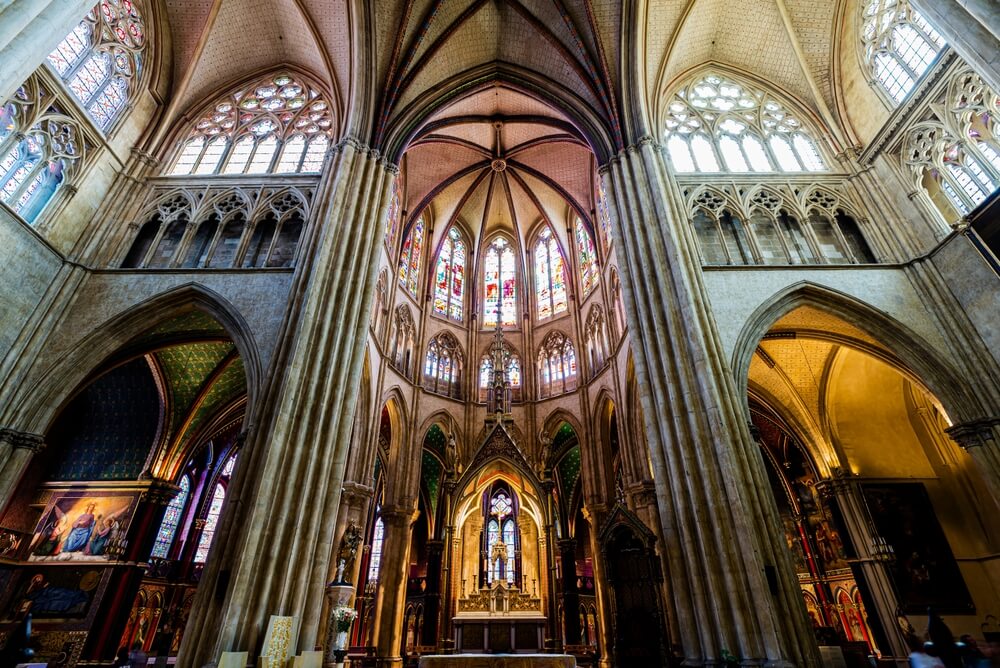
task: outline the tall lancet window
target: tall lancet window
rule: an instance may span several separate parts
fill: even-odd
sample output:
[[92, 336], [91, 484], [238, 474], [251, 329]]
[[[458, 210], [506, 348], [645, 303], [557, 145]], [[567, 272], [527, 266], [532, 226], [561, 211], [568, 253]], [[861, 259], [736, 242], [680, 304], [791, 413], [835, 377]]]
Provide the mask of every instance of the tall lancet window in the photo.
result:
[[179, 483], [180, 490], [170, 502], [167, 507], [156, 538], [151, 557], [163, 559], [167, 558], [170, 548], [172, 544], [190, 493], [190, 477], [184, 474]]
[[143, 19], [135, 0], [101, 0], [48, 56], [48, 62], [98, 126], [107, 132], [137, 90], [142, 64], [142, 55], [147, 43]]
[[544, 320], [566, 311], [568, 306], [567, 297], [565, 263], [556, 238], [551, 229], [547, 225], [539, 235], [534, 248], [535, 289], [538, 320]]
[[864, 56], [874, 77], [895, 104], [901, 103], [930, 66], [945, 44], [944, 40], [915, 9], [910, 6], [909, 0], [869, 0], [864, 6], [862, 17], [864, 22], [862, 33]]
[[227, 487], [235, 467], [237, 455], [233, 454], [226, 460], [218, 474], [217, 482], [214, 486], [211, 501], [204, 519], [203, 529], [196, 549], [193, 561], [197, 564], [204, 564], [207, 560], [225, 500]]
[[419, 277], [424, 236], [424, 221], [422, 216], [415, 221], [408, 234], [401, 250], [399, 266], [399, 282], [416, 298], [418, 291]]
[[466, 247], [457, 229], [453, 226], [448, 232], [439, 252], [435, 275], [435, 286], [434, 313], [444, 316], [459, 322], [463, 321], [463, 305], [465, 278]]
[[489, 499], [486, 514], [485, 548], [487, 559], [485, 571], [487, 583], [502, 582], [512, 586], [519, 581], [519, 563], [520, 536], [517, 523], [517, 513], [518, 509], [515, 496], [502, 488], [495, 491]]
[[[510, 384], [513, 401], [519, 401], [522, 382], [521, 362], [519, 356], [505, 343], [504, 359], [506, 359], [507, 380]], [[488, 392], [493, 379], [494, 364], [492, 350], [486, 352], [481, 359], [479, 370], [479, 401], [483, 402], [487, 400]]]
[[518, 323], [517, 307], [516, 262], [513, 246], [504, 238], [498, 237], [492, 241], [486, 251], [484, 259], [484, 286], [483, 323], [486, 328], [496, 328], [497, 312], [499, 306], [502, 326], [507, 328], [516, 327]]
[[588, 296], [598, 281], [599, 275], [599, 270], [596, 251], [592, 238], [581, 219], [577, 216], [574, 228], [578, 257], [581, 286], [584, 297]]
[[376, 508], [376, 517], [373, 532], [370, 553], [370, 558], [368, 572], [368, 578], [369, 582], [374, 582], [378, 581], [379, 577], [384, 536], [384, 523], [381, 514], [381, 508]]
[[463, 364], [463, 357], [460, 346], [454, 336], [447, 332], [443, 332], [430, 341], [425, 359], [424, 372], [426, 389], [433, 392], [459, 398], [461, 385], [460, 381]]
[[672, 166], [678, 172], [736, 172], [812, 172], [825, 171], [827, 167], [810, 132], [791, 110], [770, 93], [717, 74], [708, 74], [694, 79], [675, 94], [669, 104], [665, 132], [666, 143]]
[[538, 354], [539, 386], [540, 398], [546, 398], [575, 390], [577, 382], [577, 363], [573, 344], [562, 332], [552, 331], [544, 339]]

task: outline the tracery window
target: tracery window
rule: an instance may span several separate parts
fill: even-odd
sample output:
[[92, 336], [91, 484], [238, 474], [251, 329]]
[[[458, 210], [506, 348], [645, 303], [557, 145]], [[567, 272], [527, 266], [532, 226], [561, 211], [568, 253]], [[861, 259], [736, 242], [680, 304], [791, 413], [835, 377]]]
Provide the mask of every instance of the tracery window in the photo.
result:
[[586, 297], [597, 283], [599, 278], [599, 269], [596, 252], [592, 238], [581, 219], [577, 216], [574, 228], [578, 257], [580, 277], [583, 296]]
[[74, 174], [82, 161], [85, 146], [82, 133], [78, 125], [57, 103], [53, 94], [41, 86], [37, 78], [33, 76], [21, 86], [0, 110], [0, 200], [29, 223], [33, 223], [61, 185]]
[[396, 310], [392, 326], [390, 354], [390, 362], [407, 377], [410, 373], [410, 365], [415, 344], [415, 324], [407, 305], [400, 305]]
[[485, 328], [495, 328], [497, 323], [497, 311], [499, 306], [502, 327], [508, 328], [518, 326], [517, 309], [516, 263], [514, 249], [508, 240], [500, 236], [491, 242], [486, 251], [484, 258], [484, 287], [483, 322]]
[[48, 62], [97, 125], [105, 132], [111, 127], [136, 91], [142, 67], [142, 55], [147, 43], [143, 19], [135, 0], [101, 0], [65, 38], [48, 57]]
[[463, 363], [463, 356], [457, 340], [449, 332], [444, 332], [432, 339], [428, 347], [424, 365], [425, 389], [457, 398], [460, 396], [460, 381]]
[[609, 352], [606, 331], [604, 325], [604, 312], [599, 304], [594, 304], [591, 308], [588, 315], [585, 328], [585, 346], [587, 350], [591, 376], [595, 375], [603, 366], [608, 357]]
[[388, 248], [392, 249], [395, 243], [401, 216], [401, 188], [400, 179], [398, 176], [393, 182], [388, 211], [387, 212], [385, 228], [385, 242]]
[[539, 386], [540, 398], [552, 397], [575, 389], [577, 378], [577, 363], [573, 344], [562, 332], [554, 331], [548, 334], [544, 340], [538, 354]]
[[439, 253], [435, 275], [435, 286], [434, 313], [445, 316], [460, 323], [463, 319], [463, 308], [466, 261], [466, 246], [457, 229], [453, 226], [448, 232], [443, 242]]
[[332, 131], [332, 120], [329, 103], [317, 89], [304, 80], [283, 73], [266, 77], [226, 95], [214, 103], [209, 111], [197, 122], [180, 149], [169, 173], [173, 175], [258, 174], [319, 173], [324, 165]]
[[167, 558], [170, 548], [172, 544], [190, 493], [190, 480], [188, 475], [184, 475], [179, 482], [180, 491], [171, 500], [166, 509], [150, 557], [163, 559]]
[[1000, 96], [985, 85], [981, 78], [969, 69], [956, 75], [949, 88], [941, 111], [932, 107], [931, 118], [911, 129], [906, 136], [903, 146], [903, 162], [910, 167], [916, 182], [926, 188], [932, 199], [940, 205], [941, 196], [958, 214], [967, 214], [1000, 187], [1000, 140], [997, 129], [997, 117], [1000, 112]]
[[550, 227], [545, 226], [539, 235], [534, 247], [534, 270], [537, 319], [541, 321], [566, 311], [568, 306], [567, 296], [565, 263], [556, 238]]
[[[507, 379], [510, 383], [513, 401], [519, 401], [522, 384], [522, 373], [520, 356], [504, 341], [504, 358], [506, 362], [506, 369]], [[482, 356], [479, 367], [479, 402], [486, 402], [488, 395], [488, 391], [493, 379], [494, 363], [491, 349]]]
[[902, 102], [931, 65], [945, 44], [944, 40], [915, 9], [910, 6], [909, 0], [869, 0], [864, 6], [862, 17], [863, 21], [862, 40], [865, 60], [875, 78], [895, 104]]
[[672, 165], [677, 172], [815, 172], [827, 169], [812, 137], [802, 123], [771, 94], [720, 75], [708, 74], [694, 80], [677, 92], [669, 105], [665, 131], [666, 144]]
[[368, 572], [368, 582], [376, 582], [379, 578], [384, 537], [384, 523], [380, 513], [382, 512], [379, 506], [376, 510], [376, 514], [370, 551], [370, 558]]

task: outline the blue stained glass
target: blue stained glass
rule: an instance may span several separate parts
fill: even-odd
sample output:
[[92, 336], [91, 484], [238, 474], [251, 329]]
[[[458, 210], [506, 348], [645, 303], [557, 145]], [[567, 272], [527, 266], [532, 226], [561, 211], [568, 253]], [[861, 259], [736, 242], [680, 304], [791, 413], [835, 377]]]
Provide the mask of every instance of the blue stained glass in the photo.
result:
[[190, 492], [190, 482], [186, 474], [179, 483], [180, 490], [167, 507], [150, 556], [156, 558], [166, 558], [178, 527]]

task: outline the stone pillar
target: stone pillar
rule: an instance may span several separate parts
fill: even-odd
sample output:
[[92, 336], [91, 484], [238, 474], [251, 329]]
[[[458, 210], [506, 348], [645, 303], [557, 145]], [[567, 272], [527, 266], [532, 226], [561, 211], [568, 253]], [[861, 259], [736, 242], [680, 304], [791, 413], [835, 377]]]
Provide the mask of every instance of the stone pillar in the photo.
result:
[[993, 0], [910, 0], [913, 6], [942, 36], [951, 48], [977, 72], [994, 91], [1000, 91], [1000, 6]]
[[454, 632], [452, 622], [454, 611], [453, 603], [462, 592], [456, 595], [456, 587], [461, 569], [453, 568], [455, 552], [459, 543], [455, 536], [455, 529], [453, 513], [453, 507], [456, 484], [453, 471], [442, 485], [442, 493], [443, 515], [446, 519], [443, 542], [444, 553], [442, 565], [442, 586], [440, 624], [439, 636], [440, 640], [439, 648], [442, 652], [451, 653], [454, 648]]
[[375, 629], [374, 644], [377, 650], [379, 667], [402, 665], [403, 661], [401, 654], [404, 629], [402, 628], [409, 571], [409, 551], [411, 539], [411, 526], [418, 516], [418, 511], [408, 506], [383, 506], [381, 516], [384, 523], [384, 536], [376, 602], [374, 623]]
[[874, 609], [867, 611], [877, 617], [878, 625], [870, 624], [876, 634], [876, 641], [883, 654], [906, 657], [909, 652], [897, 620], [898, 598], [887, 566], [890, 555], [882, 548], [884, 544], [875, 532], [857, 480], [851, 477], [839, 477], [819, 482], [817, 486], [821, 494], [835, 503], [854, 554], [851, 563], [856, 576], [862, 581], [866, 605], [870, 604]]
[[41, 451], [45, 447], [44, 438], [40, 435], [23, 432], [3, 427], [0, 431], [0, 510], [4, 509], [13, 496], [19, 482], [31, 461], [34, 454]]
[[745, 422], [745, 398], [739, 395], [716, 329], [702, 277], [698, 252], [677, 185], [671, 180], [664, 150], [648, 137], [617, 154], [602, 171], [623, 269], [623, 285], [645, 423], [654, 470], [660, 521], [686, 665], [715, 665], [725, 649], [741, 657], [746, 664], [818, 666], [819, 657], [781, 530], [760, 451], [751, 438]]
[[547, 566], [547, 574], [546, 581], [548, 602], [546, 636], [544, 642], [544, 649], [549, 652], [560, 651], [558, 620], [558, 602], [556, 586], [556, 534], [554, 524], [553, 498], [554, 482], [548, 477], [541, 481], [541, 487], [545, 502], [545, 521], [544, 534], [545, 558]]
[[217, 660], [222, 650], [258, 651], [270, 614], [295, 615], [301, 622], [296, 647], [310, 649], [317, 644], [353, 421], [381, 237], [393, 168], [379, 160], [378, 154], [348, 138], [332, 150], [317, 198], [317, 207], [302, 243], [281, 343], [272, 363], [270, 385], [262, 392], [259, 427], [248, 436], [245, 482], [226, 503], [213, 550], [201, 581], [180, 652], [182, 665], [201, 665]]
[[562, 580], [562, 598], [564, 613], [563, 641], [567, 645], [580, 645], [581, 630], [579, 618], [579, 600], [576, 571], [576, 540], [571, 538], [557, 540]]
[[424, 594], [424, 612], [421, 637], [418, 643], [427, 646], [438, 646], [438, 636], [439, 618], [441, 610], [441, 599], [442, 579], [445, 574], [442, 570], [445, 540], [427, 540], [428, 556], [426, 586]]
[[598, 613], [597, 626], [597, 641], [599, 665], [603, 668], [611, 668], [610, 652], [614, 642], [612, 633], [613, 625], [613, 610], [609, 594], [605, 589], [608, 585], [602, 556], [603, 552], [599, 539], [599, 531], [607, 516], [607, 508], [604, 504], [596, 503], [589, 503], [584, 506], [582, 511], [585, 519], [590, 523], [591, 551], [593, 556], [593, 564], [595, 591]]
[[1000, 505], [1000, 418], [988, 418], [954, 425], [946, 430], [949, 436], [970, 455], [977, 464], [995, 501]]

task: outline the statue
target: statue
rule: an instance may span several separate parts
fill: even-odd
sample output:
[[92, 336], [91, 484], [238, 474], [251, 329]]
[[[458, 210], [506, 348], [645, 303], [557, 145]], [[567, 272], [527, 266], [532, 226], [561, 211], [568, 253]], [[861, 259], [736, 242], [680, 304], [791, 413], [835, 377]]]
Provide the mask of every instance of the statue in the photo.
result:
[[336, 578], [336, 582], [346, 582], [345, 577], [345, 572], [352, 572], [354, 563], [359, 547], [362, 541], [362, 533], [360, 528], [354, 520], [351, 520], [342, 537], [337, 555], [338, 561], [338, 568]]
[[460, 474], [460, 464], [458, 460], [457, 445], [454, 433], [453, 431], [448, 437], [446, 445], [446, 450], [445, 454], [446, 458], [446, 464], [448, 472], [455, 474], [456, 476]]
[[544, 431], [539, 434], [539, 440], [541, 445], [540, 449], [538, 467], [538, 472], [542, 478], [544, 477], [544, 473], [548, 466], [548, 461], [551, 454], [551, 450], [552, 438]]

